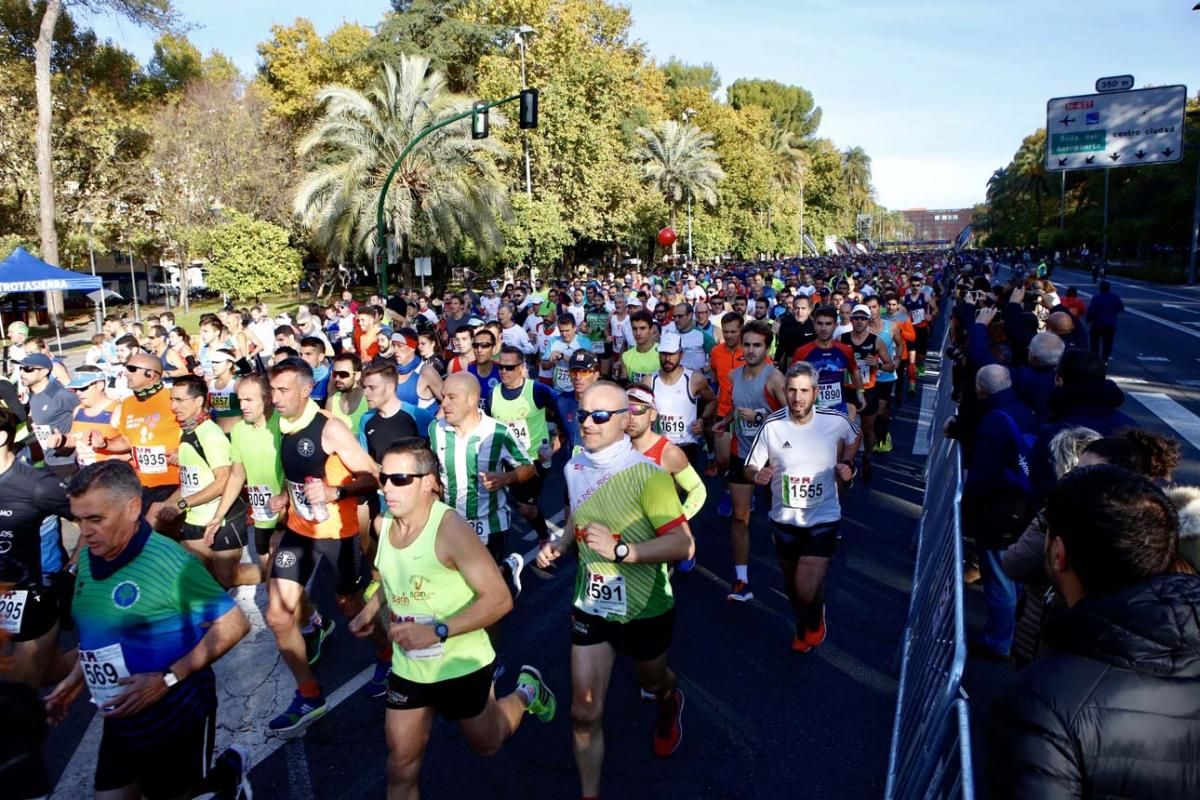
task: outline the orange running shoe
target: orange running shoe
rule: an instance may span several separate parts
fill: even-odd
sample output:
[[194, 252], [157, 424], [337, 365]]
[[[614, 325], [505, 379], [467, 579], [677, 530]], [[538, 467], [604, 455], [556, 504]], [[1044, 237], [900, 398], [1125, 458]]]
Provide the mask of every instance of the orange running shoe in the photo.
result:
[[806, 641], [806, 637], [796, 634], [792, 640], [791, 649], [796, 652], [801, 653], [808, 653], [813, 647]]
[[822, 644], [826, 640], [827, 629], [825, 615], [825, 610], [823, 605], [819, 627], [815, 630], [806, 630], [805, 635], [805, 642], [811, 647], [816, 647]]
[[674, 753], [679, 746], [682, 738], [682, 729], [681, 716], [684, 703], [684, 695], [680, 689], [676, 688], [668, 699], [659, 699], [658, 719], [655, 731], [653, 745], [655, 755], [659, 757], [667, 757]]

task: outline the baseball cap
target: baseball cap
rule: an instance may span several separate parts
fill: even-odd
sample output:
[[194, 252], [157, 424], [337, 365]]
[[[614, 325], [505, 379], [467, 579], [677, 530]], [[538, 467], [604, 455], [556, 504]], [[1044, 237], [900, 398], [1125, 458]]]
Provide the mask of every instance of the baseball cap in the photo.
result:
[[15, 321], [9, 324], [8, 329], [9, 335], [16, 331], [24, 334], [28, 334], [29, 330], [28, 326], [25, 322], [19, 321]]
[[681, 351], [681, 340], [679, 335], [674, 333], [666, 333], [661, 336], [658, 346], [659, 353], [676, 353]]
[[384, 335], [390, 339], [393, 334], [393, 330], [391, 326], [385, 325], [381, 325], [379, 333]]
[[49, 370], [53, 368], [53, 363], [49, 357], [41, 353], [28, 354], [23, 360], [16, 362], [23, 367], [39, 368]]
[[627, 388], [627, 396], [630, 401], [635, 402], [655, 408], [655, 403], [653, 393], [644, 386], [635, 385]]
[[627, 300], [627, 307], [641, 307], [642, 303], [640, 299], [636, 296], [630, 296]]
[[872, 315], [869, 306], [862, 304], [857, 304], [852, 308], [851, 317], [852, 318], [858, 315], [864, 315], [869, 319]]
[[68, 384], [67, 388], [72, 389], [81, 389], [86, 388], [97, 382], [102, 382], [106, 380], [104, 373], [98, 367], [81, 366], [76, 371], [70, 382]]
[[541, 303], [537, 312], [539, 316], [545, 316], [549, 314], [556, 313], [556, 306], [552, 303], [548, 301]]
[[598, 367], [597, 359], [591, 352], [584, 350], [576, 350], [570, 356], [568, 362], [568, 371], [575, 370], [580, 370], [595, 371]]

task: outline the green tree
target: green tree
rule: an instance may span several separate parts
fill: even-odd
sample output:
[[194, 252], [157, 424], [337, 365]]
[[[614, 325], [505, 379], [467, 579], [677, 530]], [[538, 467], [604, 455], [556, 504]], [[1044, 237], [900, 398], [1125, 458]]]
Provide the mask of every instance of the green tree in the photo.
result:
[[345, 23], [322, 40], [309, 19], [297, 18], [291, 26], [273, 25], [272, 38], [257, 47], [261, 62], [255, 85], [268, 96], [272, 112], [284, 120], [295, 130], [306, 128], [315, 120], [320, 110], [315, 96], [322, 86], [337, 84], [363, 90], [379, 70], [371, 64], [368, 53], [372, 40], [371, 30], [357, 24]]
[[863, 213], [867, 209], [871, 202], [873, 191], [871, 180], [871, 158], [863, 148], [855, 146], [846, 149], [843, 154], [843, 178], [851, 210], [855, 213]]
[[563, 210], [557, 198], [547, 194], [531, 201], [523, 191], [512, 194], [512, 218], [501, 224], [503, 247], [498, 254], [497, 263], [513, 267], [532, 267], [541, 270], [551, 267], [561, 261], [564, 249], [574, 242], [570, 229], [563, 217]]
[[153, 45], [153, 55], [146, 71], [145, 89], [154, 97], [163, 97], [182, 92], [189, 82], [199, 79], [203, 73], [203, 56], [197, 47], [182, 33], [169, 32], [162, 35]]
[[666, 78], [667, 88], [674, 93], [686, 89], [699, 89], [712, 98], [720, 88], [721, 84], [720, 76], [716, 69], [709, 61], [699, 65], [687, 64], [677, 59], [672, 57], [661, 68]]
[[427, 56], [435, 69], [446, 76], [450, 91], [458, 93], [467, 92], [476, 87], [478, 66], [481, 58], [511, 42], [512, 30], [480, 18], [471, 13], [478, 0], [392, 0], [393, 13], [387, 15], [379, 25], [372, 47], [371, 57], [376, 61], [393, 63], [402, 54]]
[[[371, 253], [376, 244], [376, 204], [387, 172], [416, 134], [434, 122], [470, 108], [471, 100], [449, 92], [444, 76], [425, 57], [401, 56], [396, 65], [386, 64], [365, 94], [344, 86], [327, 86], [317, 94], [326, 111], [299, 143], [299, 152], [311, 165], [294, 197], [294, 209], [311, 231], [316, 243], [333, 258], [350, 261], [359, 253]], [[468, 237], [485, 260], [501, 246], [499, 224], [509, 207], [495, 162], [507, 155], [496, 139], [472, 140], [467, 119], [429, 134], [406, 159], [388, 191], [385, 213], [390, 228], [400, 235], [404, 259], [414, 243], [429, 252], [453, 253], [459, 240]], [[492, 125], [502, 125], [503, 119], [493, 111]]]
[[664, 120], [652, 128], [640, 128], [637, 132], [641, 139], [633, 154], [635, 160], [641, 165], [643, 180], [663, 195], [670, 209], [670, 225], [675, 226], [677, 206], [689, 197], [711, 206], [716, 206], [718, 201], [717, 185], [725, 175], [713, 146], [713, 137], [693, 125]]
[[1043, 202], [1048, 189], [1047, 172], [1045, 167], [1046, 135], [1045, 129], [1040, 129], [1033, 134], [1025, 138], [1015, 157], [1013, 166], [1016, 178], [1024, 184], [1024, 190], [1033, 203], [1031, 218], [1034, 243], [1038, 242], [1045, 220], [1043, 206]]
[[280, 226], [233, 211], [226, 211], [227, 221], [210, 232], [210, 253], [206, 278], [208, 286], [239, 301], [253, 298], [296, 284], [302, 275], [301, 254], [290, 245], [288, 232]]
[[812, 137], [819, 126], [821, 118], [821, 109], [815, 106], [811, 92], [799, 86], [783, 84], [773, 80], [751, 79], [740, 79], [733, 82], [727, 89], [728, 102], [736, 109], [741, 109], [749, 105], [755, 105], [768, 109], [775, 125], [802, 137]]

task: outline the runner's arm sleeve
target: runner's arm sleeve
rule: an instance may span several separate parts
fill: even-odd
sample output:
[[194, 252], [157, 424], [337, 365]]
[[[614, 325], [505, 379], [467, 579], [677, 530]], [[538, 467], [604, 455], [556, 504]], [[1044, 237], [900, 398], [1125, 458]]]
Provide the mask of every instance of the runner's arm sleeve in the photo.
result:
[[674, 475], [674, 482], [687, 494], [682, 505], [685, 516], [689, 519], [693, 518], [704, 505], [707, 495], [706, 487], [694, 467], [689, 464], [684, 470]]

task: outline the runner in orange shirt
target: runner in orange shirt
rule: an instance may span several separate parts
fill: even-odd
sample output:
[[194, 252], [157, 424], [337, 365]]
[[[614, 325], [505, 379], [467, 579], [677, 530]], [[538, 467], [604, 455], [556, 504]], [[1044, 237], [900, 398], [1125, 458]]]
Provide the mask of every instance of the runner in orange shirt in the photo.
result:
[[163, 386], [162, 361], [145, 351], [137, 351], [128, 358], [125, 365], [128, 383], [133, 395], [124, 399], [113, 415], [112, 426], [116, 436], [111, 437], [98, 428], [89, 433], [91, 448], [99, 453], [114, 454], [132, 453], [131, 462], [143, 487], [142, 512], [148, 521], [155, 519], [158, 510], [151, 508], [168, 498], [179, 485], [178, 450], [182, 432], [170, 408], [170, 396]]

